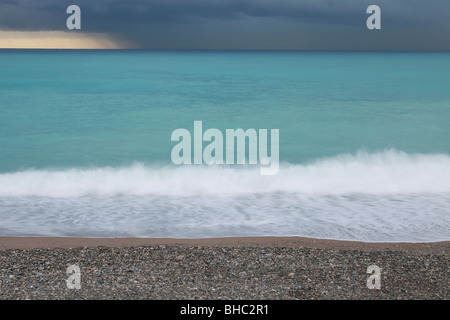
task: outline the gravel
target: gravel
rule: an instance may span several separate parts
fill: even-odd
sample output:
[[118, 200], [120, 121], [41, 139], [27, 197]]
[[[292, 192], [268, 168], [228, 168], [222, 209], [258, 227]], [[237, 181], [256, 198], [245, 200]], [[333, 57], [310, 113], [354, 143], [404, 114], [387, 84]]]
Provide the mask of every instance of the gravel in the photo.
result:
[[[437, 253], [422, 253], [403, 251], [368, 251], [314, 248], [228, 246], [188, 246], [163, 245], [139, 247], [90, 247], [66, 249], [6, 249], [0, 251], [0, 300], [24, 299], [81, 300], [176, 299], [262, 299], [266, 300], [291, 299], [431, 299], [447, 300], [449, 296], [449, 280], [448, 251]], [[381, 289], [371, 289], [367, 288], [367, 280], [371, 275], [366, 271], [371, 264], [381, 268]], [[70, 265], [77, 265], [80, 269], [80, 289], [69, 289], [66, 281], [71, 275], [65, 272]]]

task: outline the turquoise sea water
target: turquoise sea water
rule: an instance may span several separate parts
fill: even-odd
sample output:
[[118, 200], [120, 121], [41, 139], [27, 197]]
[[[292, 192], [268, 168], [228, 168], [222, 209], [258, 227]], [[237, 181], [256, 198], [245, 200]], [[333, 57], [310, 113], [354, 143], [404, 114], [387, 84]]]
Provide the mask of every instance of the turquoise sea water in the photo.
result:
[[[450, 240], [450, 53], [358, 53], [284, 52], [56, 51], [0, 50], [0, 235], [199, 237], [270, 235], [292, 235], [368, 241], [429, 241]], [[173, 130], [184, 127], [192, 132], [194, 120], [202, 120], [204, 129], [280, 129], [280, 170], [275, 176], [260, 176], [256, 166], [174, 166], [169, 155], [175, 143], [170, 140]]]

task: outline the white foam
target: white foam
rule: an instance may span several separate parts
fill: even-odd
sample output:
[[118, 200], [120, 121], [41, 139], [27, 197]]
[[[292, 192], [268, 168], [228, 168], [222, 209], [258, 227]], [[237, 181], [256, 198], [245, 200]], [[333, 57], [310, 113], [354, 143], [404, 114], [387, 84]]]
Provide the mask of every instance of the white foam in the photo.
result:
[[261, 176], [257, 166], [236, 166], [232, 167], [216, 166], [175, 166], [157, 167], [136, 163], [127, 167], [77, 168], [62, 170], [30, 170], [12, 173], [0, 174], [0, 196], [28, 196], [73, 197], [87, 195], [164, 195], [177, 196], [243, 194], [285, 192], [287, 193], [333, 195], [357, 193], [375, 194], [422, 193], [450, 193], [450, 155], [442, 154], [409, 154], [394, 150], [388, 150], [377, 153], [369, 153], [360, 151], [355, 154], [347, 154], [319, 160], [309, 164], [282, 164], [279, 173], [273, 176]]

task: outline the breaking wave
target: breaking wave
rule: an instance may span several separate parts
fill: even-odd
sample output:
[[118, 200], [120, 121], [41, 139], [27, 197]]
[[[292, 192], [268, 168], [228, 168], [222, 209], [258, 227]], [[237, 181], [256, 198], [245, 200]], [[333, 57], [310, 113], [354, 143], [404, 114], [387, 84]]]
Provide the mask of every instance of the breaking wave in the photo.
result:
[[74, 168], [63, 170], [29, 170], [18, 172], [0, 174], [0, 196], [28, 196], [73, 197], [87, 195], [111, 196], [120, 195], [161, 195], [176, 196], [252, 194], [282, 192], [287, 193], [333, 195], [357, 193], [372, 194], [423, 193], [450, 193], [450, 154], [409, 154], [394, 150], [387, 150], [379, 153], [368, 153], [362, 150], [354, 154], [346, 154], [317, 160], [308, 164], [295, 164], [281, 163], [279, 172], [272, 176], [263, 176], [259, 174], [259, 167], [254, 165], [216, 166], [196, 166], [192, 165], [159, 167], [137, 163], [124, 167]]

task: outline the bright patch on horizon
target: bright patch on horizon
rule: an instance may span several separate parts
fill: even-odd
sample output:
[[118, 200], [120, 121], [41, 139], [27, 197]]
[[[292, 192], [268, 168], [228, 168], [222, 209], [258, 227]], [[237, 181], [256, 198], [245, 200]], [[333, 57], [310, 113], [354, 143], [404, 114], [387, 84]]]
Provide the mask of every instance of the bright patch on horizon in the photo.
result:
[[0, 31], [0, 49], [122, 49], [127, 47], [123, 44], [119, 43], [108, 36], [104, 34], [94, 33], [83, 34], [77, 33], [78, 34], [62, 31], [36, 31], [32, 32], [14, 31]]

